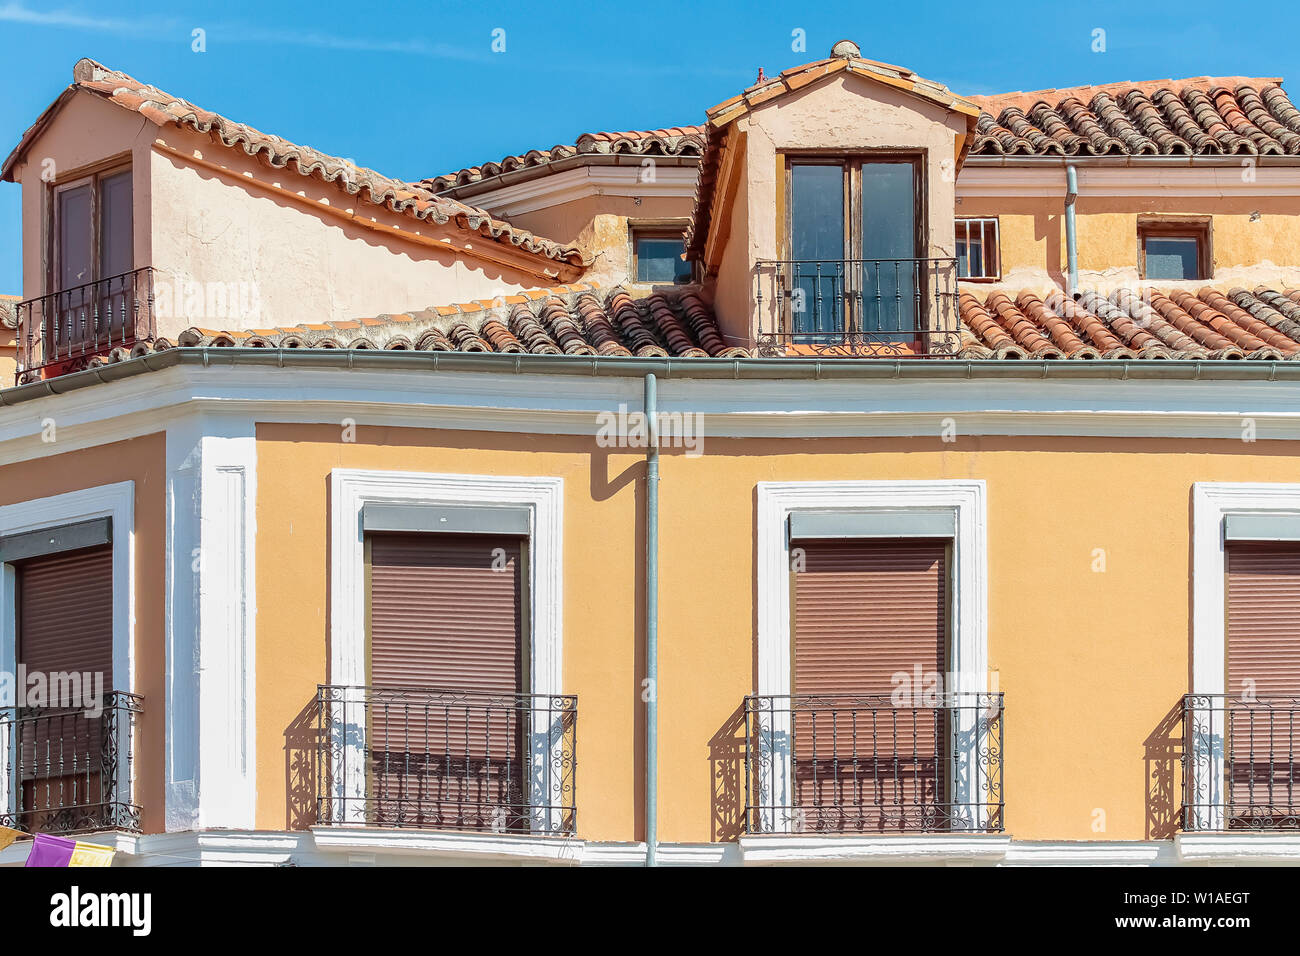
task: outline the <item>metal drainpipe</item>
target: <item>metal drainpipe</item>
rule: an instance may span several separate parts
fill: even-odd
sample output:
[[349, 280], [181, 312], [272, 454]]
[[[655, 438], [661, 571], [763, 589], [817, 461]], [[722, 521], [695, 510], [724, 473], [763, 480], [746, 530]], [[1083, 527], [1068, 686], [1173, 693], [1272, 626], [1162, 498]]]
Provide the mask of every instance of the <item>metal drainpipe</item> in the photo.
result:
[[1075, 206], [1078, 192], [1076, 167], [1070, 163], [1066, 166], [1067, 184], [1067, 192], [1065, 200], [1065, 210], [1068, 274], [1068, 293], [1073, 299], [1078, 293], [1078, 272], [1076, 223]]
[[657, 415], [656, 376], [650, 372], [644, 378], [644, 411], [646, 416], [648, 440], [646, 482], [645, 626], [646, 644], [645, 813], [646, 863], [648, 867], [656, 866], [657, 834], [657, 782], [658, 770], [657, 737], [658, 586], [659, 441]]

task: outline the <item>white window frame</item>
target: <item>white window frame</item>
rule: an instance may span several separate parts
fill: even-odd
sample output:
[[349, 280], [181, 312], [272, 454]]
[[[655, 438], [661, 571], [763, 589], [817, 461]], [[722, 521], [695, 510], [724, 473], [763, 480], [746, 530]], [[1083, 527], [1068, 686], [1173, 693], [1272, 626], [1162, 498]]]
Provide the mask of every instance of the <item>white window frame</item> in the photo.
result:
[[[786, 522], [793, 511], [842, 512], [848, 514], [879, 511], [955, 512], [957, 530], [952, 542], [952, 657], [948, 670], [957, 677], [957, 686], [944, 689], [967, 693], [988, 691], [986, 498], [983, 480], [851, 480], [835, 481], [761, 482], [757, 485], [758, 696], [791, 694], [791, 615], [790, 556]], [[772, 734], [760, 735], [760, 761], [770, 761], [772, 793], [754, 794], [759, 806], [788, 805], [792, 800], [792, 755], [789, 744], [789, 715], [773, 714], [770, 719]], [[955, 728], [956, 739], [969, 745], [956, 754], [958, 766], [973, 767], [978, 757], [973, 710], [963, 710]], [[969, 774], [953, 781], [955, 803], [980, 803]], [[780, 832], [773, 812], [765, 811], [764, 832]], [[979, 830], [990, 822], [985, 817], [973, 822]]]
[[[1280, 483], [1230, 483], [1198, 482], [1193, 485], [1193, 647], [1191, 695], [1212, 697], [1226, 694], [1226, 555], [1225, 520], [1228, 515], [1300, 516], [1300, 484]], [[1222, 802], [1226, 797], [1224, 769], [1226, 734], [1223, 709], [1213, 706], [1198, 708], [1194, 699], [1183, 719], [1192, 722], [1188, 773], [1196, 805], [1194, 826], [1202, 830], [1223, 830]]]
[[[111, 519], [113, 588], [112, 595], [113, 686], [104, 688], [105, 692], [118, 691], [135, 693], [133, 636], [135, 618], [134, 531], [134, 481], [121, 482], [0, 506], [0, 535], [22, 533], [105, 517]], [[15, 683], [17, 674], [16, 591], [16, 569], [10, 564], [0, 564], [0, 670], [10, 675]], [[6, 774], [0, 773], [0, 805], [10, 813], [16, 812], [17, 797]], [[123, 793], [134, 794], [133, 762], [120, 761], [117, 784]], [[11, 754], [17, 740], [6, 739], [7, 733], [0, 730], [0, 753]], [[14, 685], [15, 695], [23, 690]]]
[[[366, 681], [366, 583], [362, 509], [367, 503], [525, 507], [530, 511], [528, 602], [531, 694], [544, 697], [562, 694], [562, 659], [563, 479], [558, 477], [520, 477], [335, 469], [331, 470], [330, 684], [361, 687]], [[544, 762], [559, 759], [565, 735], [555, 724], [561, 719], [548, 709], [550, 721], [535, 722], [530, 742], [530, 758], [533, 768], [530, 800], [534, 807], [554, 806], [548, 821], [544, 810], [534, 811], [534, 828], [554, 833], [561, 825], [560, 779], [542, 772]], [[366, 794], [364, 751], [366, 733], [363, 710], [352, 707], [347, 723], [328, 721], [337, 739], [332, 749], [346, 771], [333, 774], [336, 798]], [[323, 823], [363, 824], [362, 804]]]

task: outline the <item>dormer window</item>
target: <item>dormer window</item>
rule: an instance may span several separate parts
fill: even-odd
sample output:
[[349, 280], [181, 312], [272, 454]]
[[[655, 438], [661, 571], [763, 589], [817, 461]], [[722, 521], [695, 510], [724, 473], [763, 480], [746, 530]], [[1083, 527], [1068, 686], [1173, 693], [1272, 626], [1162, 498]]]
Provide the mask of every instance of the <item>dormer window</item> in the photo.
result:
[[692, 266], [683, 258], [685, 251], [685, 222], [677, 220], [653, 220], [639, 221], [633, 220], [630, 224], [631, 272], [636, 282], [651, 284], [679, 284], [690, 283], [692, 276]]
[[791, 334], [815, 342], [849, 333], [882, 340], [910, 337], [918, 328], [921, 304], [918, 296], [924, 281], [920, 271], [921, 174], [917, 156], [871, 154], [855, 157], [798, 156], [789, 158], [787, 182], [787, 242], [791, 301]]
[[132, 205], [132, 180], [130, 168], [117, 168], [55, 185], [53, 192], [53, 227], [51, 231], [53, 273], [50, 292], [62, 292], [129, 272], [133, 269]]

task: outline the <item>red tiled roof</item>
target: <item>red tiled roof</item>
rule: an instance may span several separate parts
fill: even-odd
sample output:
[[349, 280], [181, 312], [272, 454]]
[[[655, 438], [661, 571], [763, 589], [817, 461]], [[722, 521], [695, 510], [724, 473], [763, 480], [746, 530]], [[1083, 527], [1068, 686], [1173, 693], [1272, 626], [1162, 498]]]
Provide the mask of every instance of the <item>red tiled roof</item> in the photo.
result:
[[421, 185], [435, 192], [439, 192], [481, 181], [520, 169], [545, 166], [550, 163], [580, 155], [599, 156], [625, 154], [633, 156], [672, 156], [699, 157], [704, 147], [704, 128], [699, 125], [642, 131], [583, 133], [573, 145], [557, 145], [545, 150], [531, 150], [521, 154], [508, 156], [497, 162], [490, 162], [420, 181]]
[[578, 283], [554, 288], [529, 290], [496, 299], [429, 308], [418, 312], [280, 328], [232, 332], [191, 328], [179, 335], [178, 346], [377, 349], [653, 357], [744, 357], [746, 350], [726, 346], [711, 311], [695, 290], [687, 288], [636, 299], [619, 287], [603, 292], [593, 283]]
[[1189, 79], [1118, 83], [1058, 90], [970, 97], [981, 109], [973, 155], [1300, 155], [1300, 114], [1281, 88], [1281, 78], [1202, 77]]
[[1119, 289], [1108, 296], [1086, 291], [1077, 302], [1057, 290], [1043, 297], [1026, 289], [1013, 297], [1006, 292], [992, 292], [982, 299], [970, 290], [961, 292], [962, 348], [959, 354], [966, 358], [1057, 359], [1186, 359], [1271, 360], [1300, 358], [1300, 290], [1277, 291], [1260, 286], [1251, 291], [1232, 287], [1225, 292], [1207, 287], [1197, 292]]
[[72, 86], [32, 125], [0, 169], [0, 179], [11, 181], [13, 167], [71, 94], [81, 89], [138, 114], [159, 126], [174, 125], [206, 134], [225, 147], [237, 149], [274, 169], [293, 169], [301, 175], [335, 185], [343, 192], [416, 219], [444, 224], [450, 222], [463, 229], [552, 260], [581, 266], [583, 257], [577, 247], [561, 245], [495, 218], [485, 211], [447, 197], [438, 197], [424, 187], [397, 180], [307, 147], [300, 146], [196, 106], [84, 57], [74, 66]]
[[20, 300], [19, 296], [14, 295], [0, 294], [0, 328], [17, 329], [18, 325], [16, 306]]

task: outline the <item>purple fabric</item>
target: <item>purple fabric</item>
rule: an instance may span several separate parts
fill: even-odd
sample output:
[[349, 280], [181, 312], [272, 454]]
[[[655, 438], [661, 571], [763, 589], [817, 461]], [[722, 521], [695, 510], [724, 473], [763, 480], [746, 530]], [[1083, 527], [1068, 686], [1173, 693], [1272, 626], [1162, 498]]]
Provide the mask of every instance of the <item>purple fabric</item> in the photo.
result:
[[76, 840], [42, 834], [37, 834], [34, 839], [34, 843], [26, 863], [26, 867], [67, 867], [72, 856], [76, 845]]

